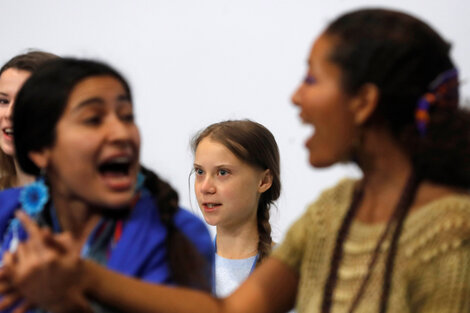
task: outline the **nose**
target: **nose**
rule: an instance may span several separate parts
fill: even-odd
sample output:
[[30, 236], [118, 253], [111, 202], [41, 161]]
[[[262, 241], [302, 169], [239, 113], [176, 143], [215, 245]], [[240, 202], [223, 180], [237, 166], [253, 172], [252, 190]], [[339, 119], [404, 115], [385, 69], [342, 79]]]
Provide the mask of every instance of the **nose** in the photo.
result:
[[296, 106], [300, 106], [301, 97], [301, 93], [303, 85], [302, 83], [294, 92], [291, 98], [292, 103]]
[[9, 120], [13, 119], [12, 118], [13, 111], [14, 101], [11, 101], [7, 109], [6, 114], [6, 118]]
[[116, 115], [112, 115], [109, 120], [107, 124], [108, 134], [108, 139], [112, 142], [121, 143], [128, 143], [132, 141], [135, 124], [126, 122], [121, 119]]
[[210, 175], [206, 175], [200, 182], [199, 185], [199, 189], [202, 194], [213, 194], [217, 191], [216, 190], [212, 177]]

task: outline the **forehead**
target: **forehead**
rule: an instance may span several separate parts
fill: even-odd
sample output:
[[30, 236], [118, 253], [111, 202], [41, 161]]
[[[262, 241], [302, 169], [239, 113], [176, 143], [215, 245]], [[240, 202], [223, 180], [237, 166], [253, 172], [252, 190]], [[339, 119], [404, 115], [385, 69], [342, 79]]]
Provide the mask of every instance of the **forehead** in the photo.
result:
[[31, 76], [31, 72], [25, 70], [21, 70], [14, 68], [9, 68], [3, 72], [0, 76], [0, 85], [2, 89], [8, 89], [9, 92], [11, 88], [12, 89], [16, 90], [20, 88], [27, 79]]
[[94, 76], [88, 77], [82, 80], [75, 85], [70, 94], [68, 99], [68, 103], [72, 105], [79, 103], [86, 100], [90, 98], [109, 99], [114, 99], [119, 96], [127, 95], [125, 88], [121, 82], [116, 77], [105, 75], [107, 76]]
[[210, 137], [204, 137], [198, 145], [195, 152], [195, 162], [207, 160], [215, 161], [220, 162], [240, 162], [237, 156], [231, 151], [223, 144], [215, 140]]
[[323, 34], [317, 38], [312, 46], [310, 53], [308, 62], [310, 66], [314, 66], [316, 63], [323, 62], [331, 62], [329, 59], [331, 53], [334, 46], [334, 40], [328, 35]]

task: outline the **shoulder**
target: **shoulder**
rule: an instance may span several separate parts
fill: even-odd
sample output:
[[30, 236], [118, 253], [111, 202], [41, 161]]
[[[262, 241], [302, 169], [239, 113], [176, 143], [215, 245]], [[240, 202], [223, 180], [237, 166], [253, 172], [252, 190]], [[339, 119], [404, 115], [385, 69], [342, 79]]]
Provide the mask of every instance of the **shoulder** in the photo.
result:
[[0, 192], [0, 229], [3, 233], [4, 228], [6, 227], [6, 223], [10, 220], [12, 216], [14, 211], [20, 206], [19, 202], [19, 198], [22, 188], [12, 188], [10, 189], [6, 189]]
[[434, 201], [426, 205], [415, 212], [409, 217], [405, 223], [405, 230], [402, 236], [402, 240], [407, 248], [406, 255], [420, 262], [427, 262], [444, 254], [452, 253], [452, 251], [461, 249], [462, 245], [470, 243], [470, 195], [450, 195]]
[[206, 225], [201, 219], [194, 214], [184, 208], [180, 208], [176, 213], [174, 217], [174, 222], [176, 227], [182, 231], [190, 240], [196, 244], [208, 245], [212, 250], [212, 240], [210, 234]]
[[345, 213], [352, 199], [354, 188], [357, 182], [357, 179], [344, 178], [335, 185], [324, 190], [314, 202], [310, 203], [304, 215], [298, 220], [306, 220], [320, 222], [324, 220], [336, 219]]

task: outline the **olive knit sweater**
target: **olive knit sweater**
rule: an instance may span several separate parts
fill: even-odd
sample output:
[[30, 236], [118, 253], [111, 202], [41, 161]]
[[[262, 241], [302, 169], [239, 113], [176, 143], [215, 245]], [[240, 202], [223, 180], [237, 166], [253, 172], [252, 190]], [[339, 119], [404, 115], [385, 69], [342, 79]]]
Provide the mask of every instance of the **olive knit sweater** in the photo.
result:
[[[470, 195], [453, 195], [441, 198], [413, 211], [405, 220], [396, 255], [387, 312], [470, 312]], [[338, 230], [352, 199], [355, 181], [346, 179], [340, 182], [337, 186], [326, 191], [310, 206], [305, 214], [291, 227], [283, 243], [273, 252], [273, 256], [296, 270], [300, 276], [296, 306], [297, 312], [320, 312], [324, 285], [330, 269], [331, 258]], [[332, 313], [347, 312], [356, 293], [367, 272], [369, 262], [374, 249], [385, 228], [385, 224], [367, 224], [354, 220], [343, 248], [343, 255], [338, 274], [338, 280], [333, 296]], [[390, 233], [384, 243], [377, 261], [360, 302], [355, 312], [378, 312], [382, 288], [383, 274], [390, 238]]]

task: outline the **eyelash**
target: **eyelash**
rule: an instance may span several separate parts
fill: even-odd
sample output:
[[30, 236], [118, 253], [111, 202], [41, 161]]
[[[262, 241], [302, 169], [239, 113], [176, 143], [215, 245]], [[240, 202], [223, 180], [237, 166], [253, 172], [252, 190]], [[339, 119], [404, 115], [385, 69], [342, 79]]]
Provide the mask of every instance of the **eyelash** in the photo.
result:
[[316, 80], [315, 77], [311, 75], [307, 75], [304, 80], [304, 83], [310, 85], [314, 84], [315, 82], [316, 84]]
[[0, 98], [0, 105], [8, 105], [10, 103], [8, 99]]

